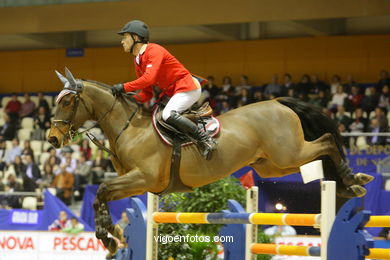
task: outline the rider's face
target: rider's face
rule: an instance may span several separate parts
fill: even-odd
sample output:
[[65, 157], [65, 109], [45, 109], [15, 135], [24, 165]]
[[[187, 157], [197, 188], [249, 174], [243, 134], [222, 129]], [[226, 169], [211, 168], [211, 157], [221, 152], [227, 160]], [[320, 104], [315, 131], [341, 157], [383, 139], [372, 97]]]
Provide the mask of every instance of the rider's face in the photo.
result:
[[129, 33], [125, 33], [122, 38], [121, 43], [125, 52], [130, 52], [132, 44], [133, 44], [133, 40], [130, 34]]

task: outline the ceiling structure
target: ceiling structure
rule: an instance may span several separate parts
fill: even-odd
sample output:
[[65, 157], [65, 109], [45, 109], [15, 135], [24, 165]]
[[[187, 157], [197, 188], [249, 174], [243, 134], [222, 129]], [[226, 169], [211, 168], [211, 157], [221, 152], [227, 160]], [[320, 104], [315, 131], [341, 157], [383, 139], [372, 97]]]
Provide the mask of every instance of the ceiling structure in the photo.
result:
[[40, 0], [38, 5], [22, 6], [27, 0], [13, 0], [16, 7], [9, 7], [5, 2], [0, 0], [0, 50], [16, 50], [78, 47], [95, 47], [116, 46], [120, 45], [120, 36], [115, 33], [129, 20], [138, 19], [146, 21], [151, 27], [151, 41], [163, 44], [206, 42], [240, 40], [337, 35], [376, 34], [390, 34], [390, 1], [382, 0], [236, 0], [193, 1], [173, 0], [130, 0], [126, 1], [80, 0]]

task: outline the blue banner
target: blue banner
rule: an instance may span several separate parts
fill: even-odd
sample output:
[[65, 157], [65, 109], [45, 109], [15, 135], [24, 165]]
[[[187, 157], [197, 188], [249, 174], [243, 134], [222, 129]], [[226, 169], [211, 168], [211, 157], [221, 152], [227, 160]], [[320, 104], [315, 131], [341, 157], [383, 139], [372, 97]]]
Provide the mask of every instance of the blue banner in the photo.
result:
[[350, 167], [356, 172], [377, 172], [377, 166], [379, 162], [390, 155], [390, 145], [384, 145], [386, 146], [378, 145], [370, 146], [363, 150], [353, 149], [348, 150], [347, 155], [349, 162]]

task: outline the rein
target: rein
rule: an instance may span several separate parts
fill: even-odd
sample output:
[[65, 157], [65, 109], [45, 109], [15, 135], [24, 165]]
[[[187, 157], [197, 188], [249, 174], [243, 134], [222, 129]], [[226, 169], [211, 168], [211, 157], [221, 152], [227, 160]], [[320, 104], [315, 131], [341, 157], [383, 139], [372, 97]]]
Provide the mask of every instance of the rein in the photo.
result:
[[[103, 144], [101, 144], [93, 134], [89, 132], [92, 128], [99, 126], [99, 124], [108, 114], [112, 112], [115, 106], [117, 99], [116, 95], [114, 101], [109, 110], [108, 110], [97, 120], [95, 124], [88, 128], [82, 131], [75, 130], [73, 124], [77, 108], [79, 104], [79, 100], [81, 100], [86, 110], [90, 116], [93, 116], [86, 105], [84, 100], [80, 97], [80, 93], [82, 93], [84, 87], [81, 81], [78, 81], [76, 88], [66, 88], [71, 90], [71, 93], [75, 94], [75, 101], [72, 108], [72, 114], [70, 120], [57, 119], [59, 120], [53, 120], [54, 125], [61, 133], [65, 137], [71, 140], [78, 135], [85, 133], [90, 140], [98, 147], [118, 159], [117, 155], [110, 149]], [[137, 109], [133, 112], [118, 135], [115, 139], [114, 146], [118, 140], [121, 135], [129, 125], [132, 120], [140, 108], [137, 104]], [[61, 123], [69, 126], [67, 134], [58, 127], [57, 123]], [[81, 86], [78, 85], [81, 84]]]

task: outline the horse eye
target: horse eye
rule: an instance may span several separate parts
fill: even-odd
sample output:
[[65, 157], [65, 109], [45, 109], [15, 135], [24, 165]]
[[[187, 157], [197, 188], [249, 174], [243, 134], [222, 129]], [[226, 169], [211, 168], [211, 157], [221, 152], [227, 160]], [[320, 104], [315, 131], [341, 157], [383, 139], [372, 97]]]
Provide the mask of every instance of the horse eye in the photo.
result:
[[67, 106], [71, 103], [68, 101], [64, 101], [63, 104], [63, 106]]

